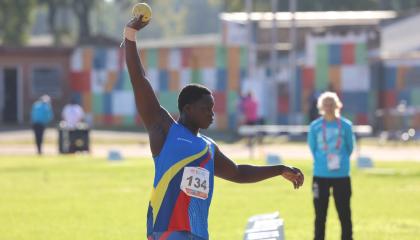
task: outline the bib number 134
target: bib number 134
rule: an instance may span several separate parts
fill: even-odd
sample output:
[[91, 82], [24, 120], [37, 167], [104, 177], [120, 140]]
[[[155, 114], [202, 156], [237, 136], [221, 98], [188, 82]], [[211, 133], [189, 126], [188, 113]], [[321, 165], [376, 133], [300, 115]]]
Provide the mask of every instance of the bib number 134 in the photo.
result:
[[189, 196], [201, 199], [203, 199], [203, 200], [208, 198], [209, 188], [209, 171], [203, 168], [199, 167], [185, 167], [184, 170], [181, 185], [180, 187], [183, 192]]

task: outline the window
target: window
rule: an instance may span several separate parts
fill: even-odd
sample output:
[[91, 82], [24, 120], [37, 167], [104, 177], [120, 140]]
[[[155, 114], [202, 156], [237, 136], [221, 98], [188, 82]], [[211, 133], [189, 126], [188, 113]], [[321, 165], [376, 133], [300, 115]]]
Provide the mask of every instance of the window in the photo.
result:
[[45, 94], [55, 97], [61, 97], [61, 90], [62, 70], [57, 67], [34, 67], [32, 70], [32, 94], [35, 96], [39, 96]]

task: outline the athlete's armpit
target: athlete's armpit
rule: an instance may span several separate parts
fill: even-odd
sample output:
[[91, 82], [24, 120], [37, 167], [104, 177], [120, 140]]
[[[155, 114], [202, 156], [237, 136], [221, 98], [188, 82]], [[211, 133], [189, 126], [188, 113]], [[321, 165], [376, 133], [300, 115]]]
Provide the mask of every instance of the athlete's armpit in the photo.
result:
[[147, 128], [147, 132], [148, 130], [151, 151], [153, 156], [155, 156], [159, 155], [164, 144], [168, 133], [171, 126], [175, 121], [167, 111], [162, 107], [160, 109], [159, 116], [160, 114], [159, 120], [158, 120], [152, 124], [150, 124]]

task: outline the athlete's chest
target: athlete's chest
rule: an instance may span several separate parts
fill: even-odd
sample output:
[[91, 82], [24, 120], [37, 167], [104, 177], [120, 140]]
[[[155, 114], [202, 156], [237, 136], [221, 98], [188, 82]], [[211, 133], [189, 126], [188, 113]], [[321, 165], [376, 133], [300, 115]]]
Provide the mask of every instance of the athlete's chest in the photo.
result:
[[194, 154], [210, 148], [210, 143], [201, 138], [193, 136], [178, 136], [174, 138], [172, 142], [173, 146], [173, 152], [178, 155], [185, 155], [189, 156], [194, 155]]

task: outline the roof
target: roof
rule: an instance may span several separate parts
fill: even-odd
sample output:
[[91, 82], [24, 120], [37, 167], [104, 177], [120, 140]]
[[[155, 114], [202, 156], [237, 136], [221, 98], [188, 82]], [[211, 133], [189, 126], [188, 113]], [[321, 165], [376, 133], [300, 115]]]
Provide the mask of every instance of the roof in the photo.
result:
[[[398, 17], [396, 11], [315, 11], [313, 12], [296, 12], [295, 15], [296, 27], [319, 27], [343, 25], [377, 25], [380, 21]], [[260, 22], [260, 27], [264, 28], [271, 27], [271, 22], [273, 19], [273, 12], [251, 12], [249, 18], [250, 16], [251, 21], [256, 21]], [[246, 22], [248, 18], [247, 12], [233, 12], [231, 13], [221, 13], [220, 18], [225, 21]], [[277, 21], [277, 27], [289, 28], [292, 17], [292, 13], [288, 12], [278, 12], [274, 14]]]
[[121, 40], [102, 34], [96, 34], [98, 35], [93, 35], [88, 38], [82, 39], [82, 42], [77, 43], [77, 45], [85, 45], [104, 46], [108, 46], [112, 47], [119, 46], [122, 39], [121, 37]]
[[381, 53], [384, 55], [410, 55], [413, 51], [420, 50], [420, 32], [418, 31], [418, 27], [420, 19], [420, 14], [416, 14], [395, 21], [382, 27], [381, 30]]
[[0, 46], [0, 52], [1, 56], [12, 55], [37, 55], [35, 56], [42, 55], [70, 55], [73, 50], [73, 48], [69, 47], [52, 47], [54, 46], [48, 47], [18, 47]]
[[[82, 40], [84, 41], [82, 42], [75, 43], [67, 41], [67, 43], [64, 43], [64, 46], [73, 46], [86, 45], [103, 46], [108, 47], [119, 46], [122, 39], [116, 39], [110, 36], [109, 36], [102, 34], [96, 34], [98, 35], [93, 35], [88, 38]], [[54, 40], [52, 35], [50, 34], [45, 34], [43, 35], [34, 35], [30, 36], [27, 46], [39, 47], [46, 46], [53, 46], [54, 44]]]
[[208, 34], [206, 35], [191, 35], [179, 38], [163, 39], [147, 39], [139, 41], [139, 39], [137, 40], [138, 42], [137, 46], [144, 48], [156, 48], [169, 47], [167, 48], [176, 47], [185, 47], [204, 46], [220, 44], [221, 43], [221, 39], [219, 34]]

